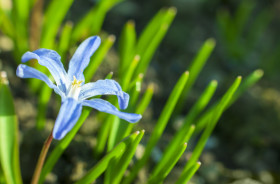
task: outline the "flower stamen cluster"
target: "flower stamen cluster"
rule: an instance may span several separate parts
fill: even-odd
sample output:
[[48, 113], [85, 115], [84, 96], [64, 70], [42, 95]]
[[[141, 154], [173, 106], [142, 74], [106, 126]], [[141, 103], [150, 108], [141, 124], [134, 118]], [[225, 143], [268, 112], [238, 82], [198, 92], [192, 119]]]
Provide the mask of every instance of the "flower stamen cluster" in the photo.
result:
[[70, 89], [67, 96], [68, 97], [70, 98], [71, 97], [77, 100], [78, 100], [79, 95], [81, 90], [81, 88], [83, 81], [81, 80], [77, 80], [75, 76], [73, 76], [73, 80], [71, 84]]

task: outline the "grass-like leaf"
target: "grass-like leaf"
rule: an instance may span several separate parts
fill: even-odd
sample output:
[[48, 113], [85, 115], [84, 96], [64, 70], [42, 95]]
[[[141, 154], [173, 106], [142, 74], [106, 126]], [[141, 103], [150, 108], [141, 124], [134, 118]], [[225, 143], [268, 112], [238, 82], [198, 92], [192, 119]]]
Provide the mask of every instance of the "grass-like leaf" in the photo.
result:
[[158, 141], [163, 132], [168, 122], [176, 104], [177, 104], [179, 98], [188, 80], [189, 74], [188, 72], [184, 72], [178, 81], [173, 89], [171, 94], [168, 99], [160, 116], [155, 126], [151, 136], [145, 150], [143, 157], [139, 160], [137, 162], [133, 168], [130, 174], [124, 181], [124, 183], [131, 183], [138, 173], [141, 168], [145, 165], [148, 160], [152, 150]]
[[158, 163], [153, 171], [153, 173], [159, 173], [159, 172], [166, 163], [167, 161], [173, 157], [173, 153], [177, 148], [177, 147], [185, 142], [188, 142], [191, 136], [195, 129], [194, 125], [191, 126], [192, 122], [193, 124], [196, 117], [201, 113], [209, 102], [213, 95], [217, 87], [217, 81], [212, 81], [195, 104], [191, 109], [184, 121], [182, 126], [177, 132], [174, 137], [170, 142], [167, 147], [166, 147], [160, 162]]
[[[56, 1], [58, 0], [52, 0], [48, 6], [46, 11], [45, 14], [43, 25], [43, 29], [40, 46], [43, 48], [53, 49], [55, 42], [55, 38], [57, 34], [59, 28], [66, 14], [73, 2], [73, 0], [62, 0]], [[55, 19], [54, 17], [55, 14]]]
[[132, 158], [135, 153], [137, 147], [141, 140], [143, 136], [145, 131], [143, 129], [131, 143], [127, 148], [123, 155], [121, 157], [118, 161], [114, 168], [113, 167], [114, 172], [111, 174], [113, 174], [111, 177], [110, 184], [117, 184], [121, 182], [122, 177], [123, 177], [126, 170], [128, 166], [131, 161]]
[[122, 79], [125, 79], [124, 74], [129, 70], [125, 70], [130, 66], [130, 63], [133, 58], [133, 53], [135, 52], [136, 34], [134, 21], [129, 20], [125, 25], [123, 29], [120, 37], [119, 50], [120, 59], [119, 72]]
[[251, 49], [255, 45], [261, 36], [264, 32], [266, 28], [267, 28], [273, 17], [273, 11], [272, 13], [269, 9], [265, 9], [257, 15], [255, 20], [250, 27], [250, 29], [248, 33], [248, 45]]
[[2, 167], [0, 164], [0, 183], [6, 183], [3, 170], [2, 171]]
[[262, 77], [264, 73], [263, 70], [259, 69], [257, 69], [244, 79], [240, 86], [234, 95], [229, 105], [233, 104], [241, 95], [251, 87], [257, 83]]
[[[143, 115], [146, 110], [152, 99], [152, 98], [154, 91], [154, 86], [153, 84], [149, 84], [144, 95], [137, 106], [135, 110], [136, 115], [137, 114], [139, 114]], [[127, 127], [124, 133], [123, 132], [123, 137], [125, 137], [130, 134], [132, 130], [135, 125], [136, 124], [129, 123], [127, 126]]]
[[195, 126], [193, 125], [191, 125], [188, 129], [184, 130], [184, 133], [186, 133], [179, 138], [181, 138], [180, 140], [174, 139], [178, 137], [174, 137], [165, 150], [161, 159], [155, 167], [152, 172], [152, 176], [154, 176], [159, 175], [159, 174], [170, 161], [171, 160], [174, 158], [174, 154], [180, 145], [182, 145], [185, 141], [189, 141], [195, 129]]
[[180, 158], [184, 152], [187, 147], [187, 143], [183, 143], [185, 144], [179, 145], [177, 146], [175, 150], [173, 150], [172, 157], [169, 158], [163, 165], [159, 170], [154, 171], [148, 182], [150, 184], [162, 183], [163, 181], [167, 176], [173, 168]]
[[[186, 86], [185, 87], [181, 97], [180, 96], [180, 101], [185, 101], [189, 92], [200, 73], [204, 66], [206, 62], [210, 56], [216, 44], [214, 39], [211, 38], [206, 40], [193, 60], [189, 68], [190, 75]], [[180, 103], [176, 108], [176, 114], [180, 113], [183, 107], [184, 103]]]
[[14, 34], [15, 34], [14, 31], [15, 30], [13, 25], [12, 22], [12, 21], [8, 15], [7, 17], [7, 15], [1, 7], [0, 8], [0, 30], [6, 35], [12, 38], [13, 38]]
[[123, 0], [100, 0], [97, 5], [90, 10], [78, 23], [74, 28], [72, 36], [72, 43], [74, 43], [80, 40], [81, 39], [88, 37], [90, 35], [94, 35], [100, 32], [104, 19], [107, 13], [113, 6], [122, 1]]
[[[129, 123], [125, 121], [121, 121], [117, 116], [114, 116], [112, 127], [111, 126], [110, 132], [107, 149], [109, 152], [123, 137], [123, 132], [126, 132], [126, 127], [128, 126], [124, 125]], [[138, 100], [141, 88], [141, 84], [143, 79], [143, 75], [141, 74], [139, 74], [135, 81], [131, 82], [131, 85], [133, 85], [132, 92], [130, 92], [130, 100], [129, 107], [127, 108], [129, 111], [130, 107], [137, 105], [136, 104], [136, 103]]]
[[[263, 71], [259, 69], [257, 70], [256, 70], [244, 79], [240, 86], [235, 93], [227, 107], [227, 108], [231, 105], [247, 90], [251, 87], [262, 78], [263, 74]], [[197, 120], [196, 127], [196, 132], [198, 132], [202, 129], [204, 128], [207, 123], [209, 118], [216, 107], [217, 104], [215, 104], [210, 108]]]
[[59, 40], [57, 48], [58, 52], [60, 55], [62, 59], [61, 60], [63, 64], [65, 64], [66, 56], [66, 54], [69, 48], [70, 44], [71, 35], [73, 27], [73, 23], [68, 21], [68, 22], [65, 23], [63, 27], [62, 31], [60, 35], [60, 40]]
[[140, 58], [139, 54], [138, 56], [137, 54], [133, 59], [131, 63], [129, 65], [126, 71], [127, 72], [124, 72], [123, 76], [122, 83], [121, 83], [123, 91], [127, 91], [128, 88], [130, 83], [135, 70], [139, 62]]
[[108, 115], [104, 122], [102, 124], [99, 131], [98, 130], [97, 140], [97, 144], [93, 151], [94, 153], [95, 158], [99, 158], [102, 153], [104, 152], [106, 145], [106, 143], [108, 139], [112, 124], [114, 120], [114, 116], [110, 115]]
[[41, 175], [39, 181], [39, 183], [43, 183], [44, 180], [46, 176], [53, 168], [57, 161], [64, 151], [68, 146], [80, 128], [85, 120], [88, 116], [90, 113], [91, 109], [87, 107], [84, 107], [81, 115], [79, 119], [75, 125], [72, 129], [59, 143], [50, 154], [47, 159], [42, 170]]
[[208, 86], [201, 96], [192, 108], [186, 117], [182, 126], [168, 145], [165, 149], [164, 153], [161, 160], [156, 166], [153, 172], [157, 173], [169, 159], [173, 157], [173, 155], [172, 154], [177, 147], [185, 142], [188, 142], [195, 129], [195, 126], [190, 124], [194, 123], [195, 118], [201, 113], [209, 102], [213, 95], [217, 87], [217, 83], [216, 81], [212, 81]]
[[164, 24], [170, 24], [172, 21], [176, 13], [176, 8], [172, 7], [168, 9], [161, 9], [152, 19], [145, 28], [143, 32], [141, 34], [136, 46], [136, 53], [139, 54], [144, 52], [152, 39], [158, 33], [158, 29]]
[[184, 184], [188, 183], [188, 182], [196, 172], [199, 168], [201, 166], [201, 162], [197, 162], [188, 170], [189, 171], [185, 173], [187, 174], [184, 174], [181, 178], [177, 180], [175, 184]]
[[12, 14], [12, 18], [14, 27], [14, 35], [15, 49], [15, 53], [16, 59], [19, 59], [24, 52], [28, 50], [28, 27], [25, 25], [28, 25], [29, 13], [29, 1], [15, 0], [13, 2]]
[[135, 75], [136, 76], [140, 73], [144, 73], [145, 75], [145, 72], [150, 63], [151, 59], [154, 54], [160, 43], [164, 37], [177, 12], [176, 8], [172, 7], [166, 10], [161, 10], [149, 23], [140, 37], [136, 47], [136, 51], [135, 52], [140, 55], [141, 59], [136, 70]]
[[0, 72], [0, 83], [0, 166], [3, 170], [3, 174], [5, 179], [8, 184], [22, 184], [19, 162], [19, 156], [18, 133], [18, 124], [17, 119], [14, 108], [13, 98], [9, 89], [7, 79], [3, 72]]
[[196, 163], [208, 139], [217, 123], [222, 114], [230, 102], [234, 94], [239, 86], [241, 81], [241, 77], [237, 77], [233, 84], [232, 85], [223, 96], [222, 98], [215, 108], [215, 109], [208, 120], [208, 124], [198, 142], [193, 152], [191, 157], [188, 161], [179, 179], [180, 181], [188, 171], [192, 166], [192, 165]]
[[107, 154], [104, 157], [104, 158], [99, 161], [83, 178], [76, 182], [76, 184], [92, 183], [93, 182], [108, 168], [108, 164], [109, 165], [111, 160], [116, 157], [120, 157], [125, 151], [131, 142], [133, 142], [137, 137], [140, 132], [135, 132], [130, 136], [125, 139], [121, 142]]
[[[217, 87], [217, 80], [216, 82], [215, 80], [211, 82], [198, 100], [191, 109], [185, 118], [182, 126], [175, 135], [174, 137], [165, 150], [165, 152], [163, 156], [163, 159], [170, 157], [172, 152], [176, 147], [177, 146], [185, 142], [189, 141], [190, 136], [185, 136], [191, 133], [192, 135], [194, 128], [192, 131], [191, 125], [198, 116], [204, 109], [207, 105], [211, 99]], [[156, 167], [160, 167], [160, 164]]]
[[95, 15], [95, 7], [91, 9], [74, 27], [71, 40], [72, 40], [73, 43], [77, 42], [79, 39], [84, 38], [85, 38], [90, 34], [88, 28], [89, 30], [89, 26], [92, 25], [93, 20], [92, 20]]
[[232, 19], [234, 20], [232, 21], [234, 28], [235, 26], [235, 37], [232, 38], [239, 38], [241, 35], [245, 28], [245, 26], [249, 19], [252, 14], [253, 9], [255, 8], [256, 4], [250, 1], [243, 1], [239, 6], [236, 12], [234, 17]]
[[36, 126], [38, 130], [42, 130], [45, 126], [46, 120], [47, 106], [51, 97], [51, 96], [53, 89], [52, 89], [47, 85], [43, 83], [42, 82], [43, 86], [41, 91], [40, 89], [39, 100], [38, 108], [37, 119]]

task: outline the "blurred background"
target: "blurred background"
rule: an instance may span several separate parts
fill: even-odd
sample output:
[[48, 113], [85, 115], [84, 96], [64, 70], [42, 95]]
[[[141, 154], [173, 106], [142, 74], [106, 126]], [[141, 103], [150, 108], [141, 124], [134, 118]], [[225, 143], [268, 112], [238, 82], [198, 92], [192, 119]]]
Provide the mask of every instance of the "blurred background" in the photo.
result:
[[[147, 133], [151, 132], [152, 124], [158, 118], [161, 108], [167, 99], [173, 87], [180, 75], [190, 63], [205, 40], [213, 37], [216, 41], [216, 47], [189, 95], [182, 113], [173, 118], [158, 146], [159, 155], [172, 134], [176, 131], [176, 124], [180, 123], [181, 117], [186, 113], [205, 87], [211, 80], [216, 79], [219, 83], [216, 99], [220, 97], [238, 75], [246, 76], [257, 69], [261, 69], [265, 72], [262, 80], [249, 90], [230, 108], [223, 115], [207, 144], [201, 159], [202, 165], [197, 174], [193, 179], [193, 183], [209, 184], [238, 182], [245, 183], [242, 179], [249, 178], [257, 183], [272, 184], [280, 183], [280, 92], [279, 88], [280, 54], [280, 0], [257, 1], [251, 0], [215, 0], [211, 1], [201, 0], [160, 0], [154, 1], [144, 0], [140, 1], [132, 0], [127, 0], [118, 4], [110, 10], [106, 17], [102, 30], [108, 33], [116, 35], [117, 43], [123, 26], [128, 20], [134, 20], [138, 34], [142, 30], [153, 15], [161, 8], [173, 6], [177, 8], [177, 14], [167, 34], [153, 58], [144, 81], [156, 83], [156, 91], [149, 109], [148, 113], [144, 114], [147, 123], [143, 122], [139, 127], [146, 129]], [[0, 55], [2, 67], [9, 72], [12, 88], [16, 89], [15, 84], [19, 81], [13, 74], [16, 68], [15, 64], [4, 62], [13, 59], [11, 55], [13, 48], [7, 37], [0, 35], [0, 45], [1, 51]], [[90, 0], [79, 1], [75, 0], [67, 15], [67, 20], [77, 21], [98, 1]], [[117, 74], [116, 68], [117, 62], [114, 56], [119, 45], [115, 43], [106, 60], [101, 66], [100, 75], [113, 71]], [[20, 120], [35, 118], [36, 105], [35, 98], [28, 103], [17, 100], [16, 108], [26, 107], [26, 110], [20, 113]], [[24, 143], [27, 145], [21, 145], [21, 152], [29, 150], [37, 143], [39, 151], [44, 138], [33, 143]], [[31, 132], [38, 134], [35, 129], [30, 128], [34, 122], [19, 125], [23, 131]], [[77, 145], [72, 145], [68, 150], [61, 163], [66, 162], [71, 151], [77, 152]], [[29, 96], [23, 89], [13, 90], [14, 96]], [[172, 177], [176, 177], [176, 170], [173, 170], [167, 182], [172, 183]], [[195, 143], [194, 139], [186, 150], [190, 151]], [[89, 157], [80, 152], [77, 157]], [[86, 153], [86, 146], [80, 145]], [[23, 175], [29, 175], [28, 171], [24, 171]], [[177, 168], [183, 167], [183, 161]]]
[[[223, 115], [210, 139], [201, 159], [203, 164], [195, 178], [194, 183], [228, 183], [236, 179], [251, 178], [267, 184], [280, 182], [280, 95], [279, 91], [280, 45], [280, 1], [274, 0], [263, 1], [245, 0], [240, 1], [234, 0], [216, 0], [212, 1], [200, 0], [176, 0], [152, 1], [144, 0], [142, 1], [127, 1], [117, 6], [109, 13], [104, 25], [104, 30], [119, 35], [121, 23], [131, 19], [136, 21], [136, 29], [141, 30], [149, 18], [159, 9], [166, 6], [175, 6], [178, 11], [173, 23], [155, 56], [148, 73], [152, 77], [146, 77], [146, 80], [152, 80], [159, 86], [152, 104], [153, 116], [157, 117], [158, 105], [163, 104], [179, 76], [194, 57], [202, 43], [208, 38], [214, 38], [216, 42], [216, 47], [198, 79], [184, 107], [185, 113], [197, 97], [197, 93], [202, 90], [210, 80], [215, 79], [219, 82], [218, 92], [222, 93], [236, 75], [246, 76], [254, 70], [259, 68], [264, 70], [264, 78], [244, 95], [230, 108]], [[176, 130], [176, 125], [169, 127], [170, 132], [166, 131], [166, 140], [169, 133]], [[177, 117], [178, 122], [181, 117]]]

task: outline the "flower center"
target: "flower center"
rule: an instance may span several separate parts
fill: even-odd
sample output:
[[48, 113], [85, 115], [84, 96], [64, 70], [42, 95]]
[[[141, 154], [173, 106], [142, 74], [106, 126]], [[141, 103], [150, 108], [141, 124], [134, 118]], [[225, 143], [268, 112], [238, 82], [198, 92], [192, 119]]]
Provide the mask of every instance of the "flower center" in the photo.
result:
[[77, 100], [78, 100], [79, 94], [81, 90], [81, 86], [83, 81], [79, 80], [77, 80], [75, 76], [73, 76], [74, 80], [72, 82], [68, 95], [68, 97], [71, 97]]

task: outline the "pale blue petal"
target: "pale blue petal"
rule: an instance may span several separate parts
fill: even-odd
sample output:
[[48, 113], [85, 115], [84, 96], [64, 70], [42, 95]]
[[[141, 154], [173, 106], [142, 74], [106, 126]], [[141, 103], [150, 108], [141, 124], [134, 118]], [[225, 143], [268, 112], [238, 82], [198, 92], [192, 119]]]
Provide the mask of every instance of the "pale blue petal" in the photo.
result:
[[26, 65], [20, 64], [17, 68], [16, 74], [18, 77], [25, 78], [34, 78], [39, 79], [43, 81], [58, 94], [63, 98], [65, 97], [65, 94], [54, 84], [53, 83], [46, 75], [36, 69], [33, 68]]
[[54, 139], [60, 140], [61, 139], [72, 129], [78, 120], [81, 114], [82, 109], [82, 105], [72, 98], [68, 98], [63, 101], [58, 115], [55, 123], [53, 131], [53, 135]]
[[90, 58], [99, 46], [101, 42], [100, 38], [97, 36], [94, 36], [90, 37], [81, 43], [74, 54], [69, 64], [68, 74], [69, 80], [72, 80], [74, 75], [77, 79], [78, 80], [84, 80], [84, 77], [83, 73], [84, 69], [88, 66], [90, 59]]
[[142, 118], [142, 116], [138, 114], [122, 112], [120, 111], [114, 106], [110, 103], [104, 100], [100, 99], [93, 99], [91, 100], [84, 100], [82, 103], [83, 106], [88, 106], [98, 110], [102, 112], [104, 112], [118, 116], [118, 117], [127, 121], [131, 123], [134, 123], [138, 121]]
[[66, 93], [67, 86], [69, 85], [68, 78], [67, 80], [67, 75], [62, 63], [61, 62], [61, 58], [57, 52], [52, 50], [46, 49], [39, 49], [32, 52], [26, 52], [22, 57], [22, 62], [26, 62], [32, 59], [36, 59], [40, 65], [45, 66], [49, 70], [53, 77], [57, 85], [60, 89], [62, 91], [65, 93]]
[[126, 93], [122, 91], [121, 87], [117, 82], [113, 80], [106, 79], [104, 80], [99, 80], [95, 82], [89, 83], [82, 85], [81, 90], [79, 97], [79, 101], [84, 100], [91, 97], [99, 95], [117, 95], [120, 108], [121, 109], [126, 109], [129, 101], [129, 95]]

